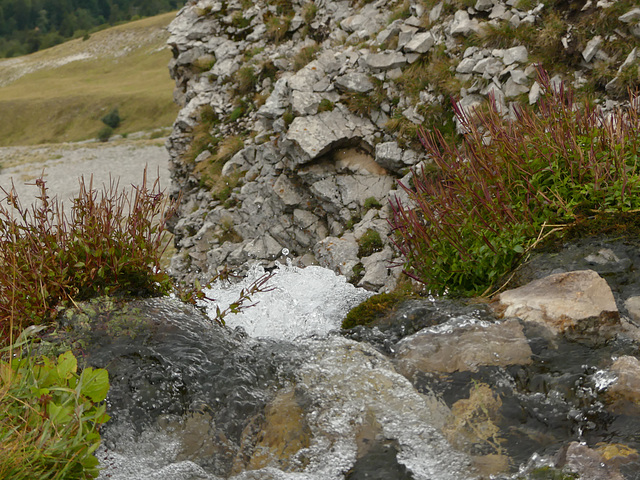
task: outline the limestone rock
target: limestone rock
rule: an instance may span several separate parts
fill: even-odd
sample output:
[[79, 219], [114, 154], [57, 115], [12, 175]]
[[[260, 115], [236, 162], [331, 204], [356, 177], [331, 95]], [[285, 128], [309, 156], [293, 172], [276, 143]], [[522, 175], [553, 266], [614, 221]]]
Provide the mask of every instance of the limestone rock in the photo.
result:
[[526, 46], [517, 46], [505, 50], [503, 57], [503, 63], [508, 66], [514, 63], [526, 63], [528, 60], [528, 52]]
[[417, 34], [404, 46], [404, 50], [408, 52], [425, 53], [431, 49], [435, 42], [435, 40], [431, 32], [422, 32]]
[[353, 234], [345, 234], [342, 238], [331, 237], [327, 237], [316, 244], [313, 250], [320, 266], [333, 269], [348, 278], [353, 277], [353, 268], [359, 261], [357, 254], [359, 248], [357, 243]]
[[640, 8], [635, 8], [617, 18], [624, 23], [630, 23], [637, 22], [640, 18]]
[[449, 373], [459, 371], [477, 371], [477, 367], [492, 365], [496, 366], [523, 365], [531, 363], [532, 353], [520, 323], [514, 319], [495, 324], [489, 324], [467, 317], [459, 317], [439, 326], [425, 329], [402, 340], [397, 346], [396, 364], [399, 371], [410, 379], [416, 372], [436, 372]]
[[375, 71], [390, 70], [405, 66], [407, 62], [407, 58], [402, 53], [393, 51], [394, 52], [369, 53], [365, 58], [365, 62], [369, 68]]
[[617, 315], [618, 311], [613, 295], [606, 281], [595, 272], [591, 270], [580, 270], [566, 273], [553, 274], [518, 288], [501, 293], [498, 297], [498, 309], [506, 317], [518, 317], [526, 321], [538, 322], [546, 325], [553, 330], [560, 333], [586, 319], [612, 313]]
[[386, 142], [376, 145], [376, 151], [375, 149], [376, 162], [388, 169], [393, 171], [397, 171], [405, 166], [403, 159], [403, 152], [397, 142]]
[[640, 322], [640, 296], [634, 296], [628, 298], [625, 302], [625, 307], [628, 312], [630, 317], [636, 322]]
[[450, 30], [451, 35], [461, 34], [467, 36], [473, 32], [479, 31], [479, 25], [477, 19], [470, 19], [469, 14], [464, 10], [458, 10], [454, 15], [454, 19], [451, 25]]
[[598, 51], [601, 44], [602, 44], [603, 38], [600, 36], [595, 36], [588, 42], [586, 48], [582, 51], [582, 56], [586, 62], [590, 62], [594, 57]]
[[374, 87], [368, 76], [362, 73], [354, 72], [337, 77], [334, 82], [335, 86], [341, 91], [348, 91], [360, 93], [367, 93], [373, 90]]
[[291, 160], [294, 165], [300, 165], [308, 162], [328, 152], [336, 147], [366, 136], [372, 133], [374, 128], [369, 120], [336, 109], [329, 112], [323, 112], [312, 117], [296, 117], [290, 126], [285, 139], [285, 147], [291, 154]]

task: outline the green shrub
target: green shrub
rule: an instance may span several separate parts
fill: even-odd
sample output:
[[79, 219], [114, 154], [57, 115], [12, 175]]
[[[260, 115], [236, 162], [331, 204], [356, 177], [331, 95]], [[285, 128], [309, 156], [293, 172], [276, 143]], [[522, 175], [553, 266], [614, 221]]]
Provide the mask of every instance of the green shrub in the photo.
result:
[[539, 70], [539, 81], [547, 93], [541, 100], [538, 115], [531, 109], [519, 108], [516, 113], [517, 120], [510, 123], [501, 118], [494, 107], [470, 115], [456, 108], [456, 114], [466, 132], [461, 145], [446, 142], [438, 131], [422, 133], [421, 139], [429, 155], [439, 167], [439, 174], [415, 172], [412, 186], [402, 186], [410, 198], [410, 204], [394, 203], [392, 220], [395, 242], [405, 259], [405, 272], [434, 291], [473, 295], [486, 291], [526, 252], [534, 246], [538, 238], [558, 228], [597, 214], [631, 211], [640, 207], [640, 139], [636, 132], [640, 130], [640, 103], [636, 98], [626, 111], [617, 111], [608, 119], [588, 104], [580, 108], [574, 105], [572, 91], [563, 87], [554, 91], [546, 72]]
[[104, 124], [113, 129], [118, 128], [121, 122], [121, 120], [118, 109], [114, 108], [106, 115], [101, 119]]
[[363, 207], [365, 211], [367, 211], [373, 208], [376, 209], [380, 209], [382, 206], [378, 200], [374, 197], [368, 197], [367, 199], [366, 197]]
[[10, 351], [5, 361], [0, 361], [0, 444], [2, 452], [0, 456], [0, 478], [8, 479], [53, 480], [93, 479], [98, 476], [98, 461], [93, 454], [100, 444], [99, 426], [109, 420], [104, 403], [109, 387], [107, 370], [88, 367], [79, 372], [75, 356], [68, 351], [53, 359], [32, 354], [27, 347], [23, 353], [17, 349]]
[[324, 112], [327, 111], [333, 111], [335, 107], [334, 103], [332, 102], [328, 99], [325, 98], [320, 101], [318, 108], [318, 113]]
[[39, 189], [38, 201], [28, 209], [21, 205], [15, 190], [4, 191], [5, 197], [0, 204], [0, 280], [0, 340], [7, 338], [25, 323], [38, 323], [53, 319], [58, 303], [71, 300], [82, 300], [105, 294], [143, 294], [150, 295], [166, 293], [171, 287], [170, 277], [160, 269], [160, 259], [167, 244], [165, 226], [175, 207], [160, 190], [157, 179], [150, 189], [147, 185], [145, 171], [142, 186], [133, 188], [128, 192], [119, 190], [115, 181], [99, 192], [81, 179], [79, 193], [75, 199], [69, 213], [65, 214], [60, 202], [49, 198], [44, 180], [38, 179], [35, 183]]
[[359, 248], [358, 255], [359, 258], [366, 257], [383, 249], [384, 245], [379, 233], [375, 230], [371, 229], [367, 229], [367, 230], [358, 241]]
[[97, 139], [102, 142], [107, 142], [111, 136], [112, 136], [114, 131], [112, 127], [105, 125], [98, 133]]

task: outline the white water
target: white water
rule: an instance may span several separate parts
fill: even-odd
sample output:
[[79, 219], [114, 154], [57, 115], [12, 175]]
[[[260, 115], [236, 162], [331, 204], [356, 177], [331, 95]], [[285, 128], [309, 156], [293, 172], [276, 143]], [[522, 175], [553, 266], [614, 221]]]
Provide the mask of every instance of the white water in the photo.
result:
[[[449, 413], [448, 408], [434, 397], [419, 394], [407, 379], [397, 373], [390, 360], [369, 346], [329, 333], [337, 328], [349, 309], [371, 296], [371, 292], [356, 288], [330, 270], [318, 267], [299, 268], [281, 265], [267, 285], [273, 290], [253, 295], [252, 300], [256, 305], [237, 315], [228, 315], [226, 325], [231, 328], [241, 328], [258, 341], [261, 337], [295, 342], [297, 352], [305, 352], [296, 374], [295, 387], [314, 407], [304, 414], [313, 434], [311, 444], [291, 457], [307, 460], [300, 472], [287, 472], [269, 467], [234, 475], [232, 480], [342, 480], [359, 455], [355, 437], [368, 425], [377, 427], [380, 438], [396, 439], [399, 445], [398, 460], [412, 471], [416, 480], [458, 480], [466, 478], [467, 461], [464, 456], [454, 452], [436, 428]], [[112, 452], [102, 446], [97, 453], [103, 468], [99, 479], [122, 480], [218, 480], [195, 463], [182, 460], [178, 454], [180, 443], [173, 435], [154, 426], [137, 439], [121, 441]], [[215, 317], [216, 305], [222, 309], [238, 299], [240, 292], [265, 273], [261, 268], [254, 268], [245, 280], [237, 284], [217, 283], [205, 293], [217, 299], [217, 303], [205, 303], [210, 315]]]
[[[341, 322], [349, 310], [370, 297], [373, 293], [348, 283], [345, 277], [337, 275], [331, 270], [316, 266], [311, 266], [303, 269], [287, 265], [279, 265], [274, 275], [265, 286], [273, 290], [252, 295], [251, 300], [255, 305], [235, 315], [230, 315], [225, 318], [226, 325], [231, 328], [241, 327], [253, 338], [267, 338], [292, 341], [303, 337], [326, 336], [329, 332], [340, 328]], [[201, 305], [206, 306], [208, 314], [214, 320], [216, 316], [216, 307], [223, 311], [233, 302], [237, 301], [242, 289], [248, 289], [250, 285], [264, 275], [266, 271], [261, 267], [257, 266], [252, 268], [246, 278], [240, 283], [217, 282], [212, 288], [204, 290], [208, 297], [217, 300], [213, 302], [203, 301]]]

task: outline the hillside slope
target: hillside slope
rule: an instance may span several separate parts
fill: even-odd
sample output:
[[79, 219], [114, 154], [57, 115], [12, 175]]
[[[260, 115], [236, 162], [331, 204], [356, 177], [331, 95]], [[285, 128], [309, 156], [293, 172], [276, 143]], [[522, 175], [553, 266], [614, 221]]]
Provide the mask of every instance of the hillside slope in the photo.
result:
[[100, 119], [113, 108], [118, 108], [123, 121], [117, 133], [127, 133], [169, 126], [177, 113], [172, 94], [173, 85], [167, 72], [167, 64], [171, 55], [165, 44], [168, 37], [166, 28], [176, 13], [169, 13], [108, 29], [94, 34], [88, 40], [77, 39], [58, 46], [23, 57], [0, 60], [0, 145], [22, 145], [83, 140], [95, 137], [103, 125]]

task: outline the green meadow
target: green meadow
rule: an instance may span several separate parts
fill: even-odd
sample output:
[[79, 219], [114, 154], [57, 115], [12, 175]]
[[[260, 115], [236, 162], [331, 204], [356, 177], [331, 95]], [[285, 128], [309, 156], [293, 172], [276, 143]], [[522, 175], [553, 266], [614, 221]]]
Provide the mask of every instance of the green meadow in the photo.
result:
[[114, 108], [118, 108], [122, 121], [115, 134], [126, 134], [170, 126], [177, 115], [178, 109], [173, 100], [173, 82], [170, 78], [167, 67], [172, 55], [166, 44], [168, 36], [166, 28], [176, 14], [172, 12], [118, 26], [92, 34], [89, 38], [77, 39], [27, 56], [0, 60], [0, 146], [68, 142], [80, 141], [95, 138], [104, 125], [100, 119]]

